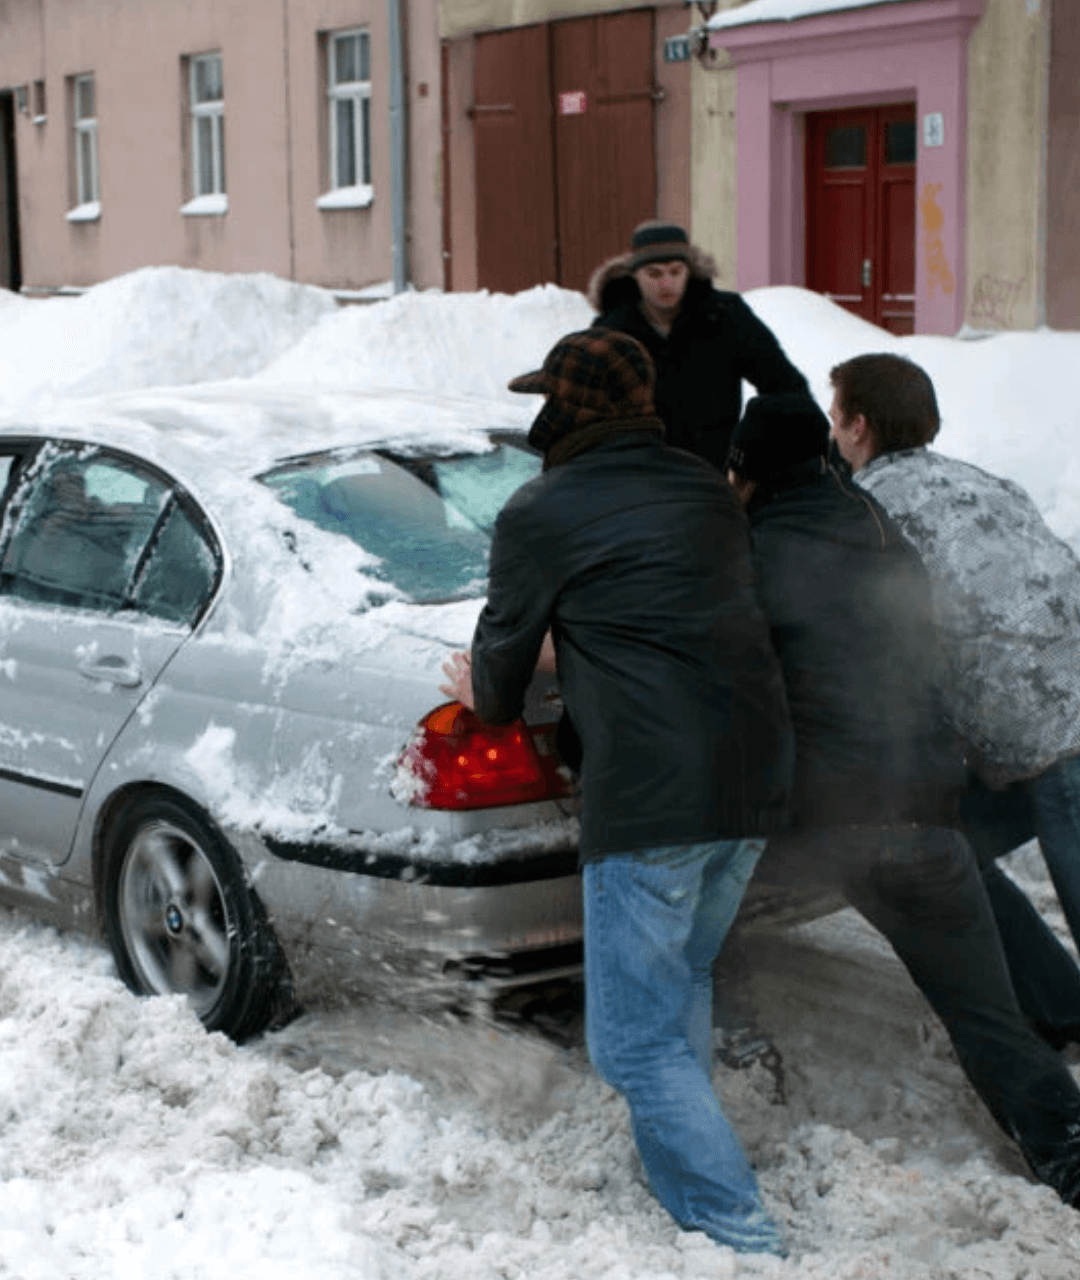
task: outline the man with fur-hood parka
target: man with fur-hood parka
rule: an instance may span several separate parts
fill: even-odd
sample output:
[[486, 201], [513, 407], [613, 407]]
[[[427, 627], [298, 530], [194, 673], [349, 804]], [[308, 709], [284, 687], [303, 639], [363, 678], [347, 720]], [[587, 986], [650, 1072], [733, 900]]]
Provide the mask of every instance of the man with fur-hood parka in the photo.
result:
[[656, 367], [655, 407], [666, 427], [668, 444], [693, 452], [723, 470], [731, 435], [742, 409], [741, 383], [745, 379], [761, 393], [809, 392], [804, 376], [789, 362], [773, 332], [759, 319], [738, 293], [716, 290], [711, 283], [716, 268], [713, 259], [691, 243], [682, 227], [656, 221], [643, 223], [633, 233], [630, 252], [608, 260], [594, 273], [588, 289], [589, 300], [599, 313], [593, 325], [627, 333], [645, 345]]

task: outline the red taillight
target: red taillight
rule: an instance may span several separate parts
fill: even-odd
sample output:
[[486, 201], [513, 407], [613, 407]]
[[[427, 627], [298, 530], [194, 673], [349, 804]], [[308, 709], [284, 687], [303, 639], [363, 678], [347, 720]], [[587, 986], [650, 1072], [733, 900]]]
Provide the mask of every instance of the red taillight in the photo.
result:
[[399, 762], [423, 784], [411, 802], [424, 807], [443, 809], [468, 809], [517, 804], [569, 795], [572, 787], [553, 752], [554, 725], [528, 726], [520, 719], [506, 726], [492, 726], [481, 721], [460, 703], [453, 702], [437, 707], [425, 717]]

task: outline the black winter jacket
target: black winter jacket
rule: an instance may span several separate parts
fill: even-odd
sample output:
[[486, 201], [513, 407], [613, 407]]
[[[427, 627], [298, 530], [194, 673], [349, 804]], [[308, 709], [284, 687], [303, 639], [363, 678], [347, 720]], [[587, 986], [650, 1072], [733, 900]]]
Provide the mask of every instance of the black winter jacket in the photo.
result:
[[477, 714], [488, 722], [505, 723], [520, 714], [545, 631], [552, 626], [562, 698], [583, 745], [581, 859], [662, 846], [769, 834], [784, 824], [793, 766], [793, 743], [780, 673], [753, 583], [748, 525], [731, 491], [706, 464], [642, 431], [615, 435], [525, 484], [497, 517], [492, 549], [488, 600], [477, 625], [472, 652]]
[[742, 415], [742, 380], [750, 382], [759, 393], [809, 392], [805, 377], [788, 360], [774, 334], [755, 314], [738, 293], [717, 290], [702, 275], [692, 273], [681, 310], [666, 338], [651, 325], [640, 309], [640, 291], [632, 274], [614, 268], [594, 279], [592, 298], [600, 313], [593, 325], [620, 330], [639, 340], [650, 353], [657, 370], [655, 409], [666, 425], [668, 444], [696, 453], [721, 470], [725, 469], [731, 433]]
[[795, 827], [800, 828], [854, 824], [889, 825], [915, 823], [955, 825], [955, 802], [965, 779], [961, 748], [945, 720], [940, 697], [938, 661], [929, 580], [918, 554], [874, 499], [834, 471], [814, 461], [792, 469], [781, 487], [752, 500], [749, 511], [756, 566], [774, 644], [783, 668], [796, 739]]

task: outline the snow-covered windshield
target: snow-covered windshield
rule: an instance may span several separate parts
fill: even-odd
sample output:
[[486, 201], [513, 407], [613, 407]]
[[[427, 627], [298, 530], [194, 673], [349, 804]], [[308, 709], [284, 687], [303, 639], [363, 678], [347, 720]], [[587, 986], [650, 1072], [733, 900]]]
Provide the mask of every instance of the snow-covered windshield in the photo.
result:
[[496, 515], [513, 491], [540, 471], [541, 458], [515, 443], [501, 443], [485, 454], [403, 457], [375, 451], [315, 455], [293, 460], [260, 477], [299, 517], [327, 531], [343, 534], [380, 560], [370, 571], [419, 603], [481, 596], [486, 588], [491, 533]]

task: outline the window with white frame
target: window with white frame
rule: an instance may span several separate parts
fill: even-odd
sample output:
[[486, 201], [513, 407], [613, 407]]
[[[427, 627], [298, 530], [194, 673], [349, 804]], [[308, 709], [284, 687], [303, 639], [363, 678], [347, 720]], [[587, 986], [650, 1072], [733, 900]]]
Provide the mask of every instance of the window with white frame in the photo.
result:
[[[329, 116], [329, 173], [332, 192], [352, 192], [357, 198], [353, 203], [366, 203], [370, 200], [371, 182], [371, 113], [370, 36], [366, 28], [330, 33], [327, 39]], [[319, 204], [329, 203], [325, 198]]]
[[74, 76], [71, 82], [74, 137], [75, 175], [75, 204], [79, 209], [94, 205], [99, 201], [98, 169], [98, 138], [95, 99], [95, 82], [92, 73]]
[[221, 53], [212, 53], [189, 58], [189, 89], [191, 120], [192, 193], [196, 200], [207, 197], [224, 196], [225, 190], [223, 69]]

